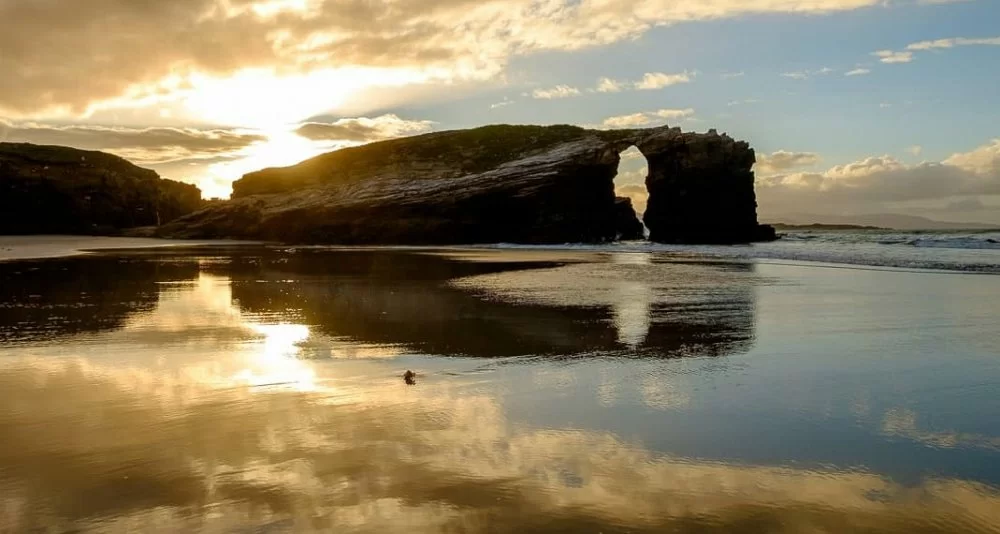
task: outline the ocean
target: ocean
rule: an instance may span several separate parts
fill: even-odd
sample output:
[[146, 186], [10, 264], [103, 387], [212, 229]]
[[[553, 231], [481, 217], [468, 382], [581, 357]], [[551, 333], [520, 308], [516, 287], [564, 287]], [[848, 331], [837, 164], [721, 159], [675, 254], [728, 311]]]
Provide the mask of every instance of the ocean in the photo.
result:
[[[692, 247], [629, 242], [606, 245], [349, 248], [235, 244], [148, 248], [149, 242], [121, 242], [130, 248], [42, 259], [47, 238], [0, 238], [8, 261], [0, 262], [0, 531], [155, 532], [1000, 532], [1000, 233], [801, 231], [773, 243], [728, 247]], [[85, 239], [59, 250], [91, 248]]]

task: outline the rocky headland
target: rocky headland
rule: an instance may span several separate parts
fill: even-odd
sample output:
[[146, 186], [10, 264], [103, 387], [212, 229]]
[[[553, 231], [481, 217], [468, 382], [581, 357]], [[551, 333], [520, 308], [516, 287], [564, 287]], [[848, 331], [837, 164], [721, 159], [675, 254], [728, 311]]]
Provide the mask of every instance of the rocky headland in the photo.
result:
[[204, 207], [200, 190], [195, 186], [160, 178], [154, 171], [138, 167], [122, 158], [101, 152], [79, 150], [67, 147], [35, 145], [24, 143], [0, 143], [0, 234], [82, 234], [99, 235], [116, 234], [128, 228], [163, 224]]
[[774, 238], [774, 229], [757, 224], [753, 171], [755, 156], [748, 144], [712, 130], [707, 133], [684, 133], [678, 128], [592, 130], [571, 126], [520, 126], [498, 125], [466, 130], [448, 131], [385, 141], [328, 153], [290, 167], [267, 169], [248, 174], [234, 184], [234, 197], [156, 228], [157, 236], [176, 238], [233, 238], [321, 244], [423, 244], [604, 242], [642, 237], [643, 229], [628, 199], [615, 197], [614, 182], [622, 151], [635, 145], [650, 162], [646, 184], [650, 197], [644, 219], [651, 240], [668, 243], [741, 243]]

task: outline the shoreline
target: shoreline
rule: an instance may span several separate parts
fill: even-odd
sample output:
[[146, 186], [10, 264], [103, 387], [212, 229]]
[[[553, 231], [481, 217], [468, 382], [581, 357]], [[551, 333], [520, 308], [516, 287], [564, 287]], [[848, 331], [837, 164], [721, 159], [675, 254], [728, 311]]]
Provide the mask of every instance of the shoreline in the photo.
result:
[[218, 246], [233, 246], [260, 245], [264, 242], [228, 240], [186, 240], [107, 236], [43, 235], [1, 235], [0, 240], [0, 262], [63, 258], [103, 252], [171, 248]]
[[[584, 253], [597, 254], [665, 254], [681, 261], [693, 259], [724, 263], [736, 262], [859, 270], [925, 273], [1000, 275], [1000, 260], [981, 263], [982, 257], [970, 259], [979, 260], [964, 264], [959, 258], [949, 258], [951, 254], [984, 253], [994, 255], [994, 251], [947, 249], [924, 249], [920, 258], [911, 256], [886, 257], [887, 248], [873, 255], [870, 243], [868, 253], [858, 255], [859, 250], [844, 249], [834, 244], [783, 242], [746, 245], [665, 245], [642, 241], [622, 241], [605, 244], [574, 244], [522, 245], [506, 243], [449, 245], [298, 245], [273, 242], [223, 239], [215, 240], [194, 240], [132, 237], [55, 235], [32, 235], [28, 236], [0, 236], [0, 263], [5, 262], [51, 259], [112, 252], [126, 253], [162, 249], [176, 249], [214, 247], [261, 247], [293, 253], [300, 250], [369, 250], [408, 251], [420, 253], [463, 253], [514, 252], [548, 254]], [[898, 249], [892, 254], [916, 252], [912, 249]]]

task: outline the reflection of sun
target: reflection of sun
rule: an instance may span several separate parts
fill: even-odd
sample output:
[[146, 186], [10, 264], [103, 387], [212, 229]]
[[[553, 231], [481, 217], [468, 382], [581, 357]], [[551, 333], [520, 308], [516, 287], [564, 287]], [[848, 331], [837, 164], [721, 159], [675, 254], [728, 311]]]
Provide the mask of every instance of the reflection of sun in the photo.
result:
[[246, 324], [250, 329], [264, 336], [262, 345], [251, 361], [251, 367], [241, 371], [233, 377], [237, 382], [252, 386], [275, 385], [289, 385], [301, 390], [312, 390], [315, 386], [315, 372], [311, 367], [297, 358], [300, 349], [299, 344], [309, 338], [310, 332], [308, 326], [293, 324]]

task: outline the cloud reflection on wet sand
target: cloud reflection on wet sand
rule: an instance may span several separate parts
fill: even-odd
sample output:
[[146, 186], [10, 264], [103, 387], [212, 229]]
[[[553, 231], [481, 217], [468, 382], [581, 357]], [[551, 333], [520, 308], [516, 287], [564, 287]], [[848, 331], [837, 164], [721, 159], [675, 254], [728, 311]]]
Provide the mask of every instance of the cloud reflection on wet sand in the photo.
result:
[[284, 530], [337, 529], [372, 532], [411, 531], [602, 530], [656, 531], [669, 528], [691, 531], [801, 532], [808, 531], [992, 532], [1000, 522], [1000, 492], [962, 480], [932, 479], [910, 488], [875, 474], [742, 465], [660, 456], [608, 433], [522, 427], [508, 423], [502, 406], [489, 396], [468, 394], [459, 383], [438, 383], [432, 388], [408, 388], [396, 381], [354, 387], [352, 396], [319, 387], [313, 393], [245, 387], [232, 388], [140, 370], [102, 367], [79, 360], [28, 358], [6, 362], [0, 373], [0, 466], [0, 488], [7, 531], [79, 528], [96, 531], [200, 529], [213, 532], [252, 525]]

